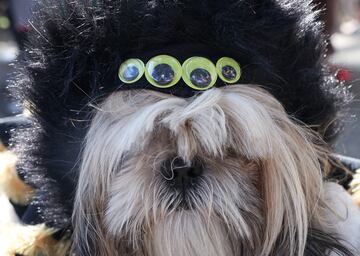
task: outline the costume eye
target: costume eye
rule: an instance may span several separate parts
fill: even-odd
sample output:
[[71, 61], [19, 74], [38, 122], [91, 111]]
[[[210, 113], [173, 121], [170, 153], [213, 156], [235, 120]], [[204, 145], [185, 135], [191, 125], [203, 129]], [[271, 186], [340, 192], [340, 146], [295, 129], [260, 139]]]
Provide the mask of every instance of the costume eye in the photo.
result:
[[133, 83], [139, 80], [143, 75], [145, 71], [145, 66], [143, 62], [139, 59], [129, 59], [122, 63], [119, 69], [119, 73], [118, 74], [121, 81], [125, 83]]
[[222, 57], [224, 58], [219, 59], [216, 65], [217, 72], [219, 76], [224, 82], [232, 84], [238, 82], [241, 76], [241, 70], [240, 66], [237, 61], [231, 58], [226, 57]]
[[145, 75], [148, 81], [154, 86], [160, 88], [167, 88], [171, 87], [177, 83], [181, 80], [182, 72], [181, 65], [178, 60], [170, 56], [166, 55], [159, 55], [149, 60], [146, 66]]
[[188, 86], [194, 89], [199, 90], [205, 90], [213, 87], [216, 82], [217, 78], [216, 67], [209, 59], [201, 57], [193, 57], [188, 59], [184, 62], [182, 67], [183, 69], [183, 79]]

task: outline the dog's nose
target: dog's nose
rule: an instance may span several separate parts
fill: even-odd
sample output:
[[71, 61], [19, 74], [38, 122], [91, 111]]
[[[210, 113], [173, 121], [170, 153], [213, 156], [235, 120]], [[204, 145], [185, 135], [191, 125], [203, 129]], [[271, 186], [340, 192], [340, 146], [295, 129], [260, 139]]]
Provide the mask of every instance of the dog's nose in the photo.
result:
[[168, 180], [177, 188], [181, 189], [185, 189], [192, 185], [196, 182], [197, 178], [201, 176], [203, 172], [203, 165], [197, 160], [192, 161], [191, 165], [187, 164], [181, 158], [177, 157], [175, 158], [171, 158], [167, 160], [163, 166], [162, 171], [163, 176]]

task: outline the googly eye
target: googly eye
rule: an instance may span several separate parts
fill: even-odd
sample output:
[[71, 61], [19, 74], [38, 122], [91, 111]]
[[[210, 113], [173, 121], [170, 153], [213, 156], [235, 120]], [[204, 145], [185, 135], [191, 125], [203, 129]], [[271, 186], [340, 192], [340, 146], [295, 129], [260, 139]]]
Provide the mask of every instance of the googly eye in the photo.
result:
[[181, 78], [182, 74], [182, 70], [181, 65], [178, 60], [170, 56], [166, 55], [159, 55], [149, 60], [146, 66], [145, 75], [147, 80], [154, 86], [160, 88], [167, 88], [171, 87], [177, 83], [178, 83]]
[[143, 75], [145, 71], [145, 66], [143, 62], [139, 59], [129, 59], [120, 65], [119, 72], [118, 71], [119, 78], [121, 81], [128, 84], [133, 83], [139, 80]]
[[217, 72], [219, 76], [224, 82], [232, 84], [238, 82], [241, 76], [241, 69], [239, 63], [232, 58], [224, 57], [220, 59], [219, 59], [216, 65]]
[[188, 59], [184, 62], [182, 66], [183, 70], [183, 79], [186, 84], [190, 87], [197, 90], [206, 90], [214, 86], [216, 82], [217, 78], [217, 74], [215, 65], [207, 58], [199, 57], [193, 57]]

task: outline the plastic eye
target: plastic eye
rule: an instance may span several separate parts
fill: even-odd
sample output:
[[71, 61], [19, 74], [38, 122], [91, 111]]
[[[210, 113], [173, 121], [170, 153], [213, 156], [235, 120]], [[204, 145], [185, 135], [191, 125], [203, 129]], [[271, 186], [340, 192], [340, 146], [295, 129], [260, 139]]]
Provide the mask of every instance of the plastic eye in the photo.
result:
[[181, 80], [182, 72], [181, 65], [178, 60], [170, 56], [166, 55], [159, 55], [149, 60], [146, 66], [145, 75], [148, 81], [154, 86], [160, 88], [167, 88], [171, 87], [177, 83]]
[[240, 66], [237, 61], [231, 58], [226, 57], [222, 57], [224, 58], [219, 59], [216, 65], [217, 72], [219, 76], [224, 82], [232, 84], [238, 82], [241, 76], [241, 70]]
[[139, 59], [129, 59], [122, 63], [119, 69], [119, 73], [118, 74], [121, 81], [128, 84], [133, 83], [139, 80], [143, 75], [145, 71], [145, 66], [143, 62]]
[[185, 61], [182, 66], [183, 70], [183, 79], [186, 84], [190, 87], [197, 90], [206, 90], [214, 86], [216, 82], [217, 78], [217, 74], [215, 65], [207, 58], [199, 57], [192, 57]]

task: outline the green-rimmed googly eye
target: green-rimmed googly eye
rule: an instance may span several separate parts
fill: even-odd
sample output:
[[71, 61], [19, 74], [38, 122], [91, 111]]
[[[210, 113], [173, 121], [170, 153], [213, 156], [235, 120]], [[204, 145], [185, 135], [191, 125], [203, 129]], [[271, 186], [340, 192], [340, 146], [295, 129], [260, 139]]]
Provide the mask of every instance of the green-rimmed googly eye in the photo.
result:
[[182, 70], [181, 65], [178, 60], [173, 57], [166, 55], [159, 55], [149, 60], [146, 66], [145, 75], [147, 80], [154, 86], [160, 88], [167, 88], [171, 87], [177, 83], [178, 83], [182, 76]]
[[119, 73], [118, 74], [121, 81], [128, 84], [133, 83], [139, 80], [143, 75], [145, 71], [145, 66], [143, 62], [139, 59], [129, 59], [122, 63], [119, 69]]
[[222, 57], [224, 58], [219, 59], [216, 65], [217, 72], [219, 76], [224, 82], [232, 84], [238, 82], [241, 76], [241, 70], [240, 66], [237, 61], [231, 58], [226, 57]]
[[206, 90], [214, 86], [216, 82], [217, 78], [217, 74], [215, 65], [208, 59], [203, 57], [193, 57], [188, 59], [184, 62], [182, 66], [183, 70], [183, 79], [186, 84], [190, 87], [197, 90]]

